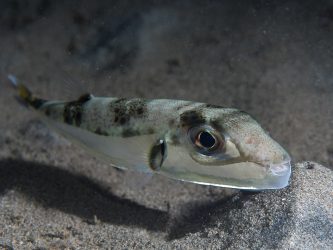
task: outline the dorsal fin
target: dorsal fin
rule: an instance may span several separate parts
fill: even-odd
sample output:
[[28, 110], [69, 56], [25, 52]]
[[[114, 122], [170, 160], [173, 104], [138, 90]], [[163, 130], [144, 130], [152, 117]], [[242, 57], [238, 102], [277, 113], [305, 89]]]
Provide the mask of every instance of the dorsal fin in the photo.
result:
[[78, 98], [77, 102], [82, 103], [84, 103], [90, 100], [93, 96], [92, 94], [86, 93], [82, 95]]

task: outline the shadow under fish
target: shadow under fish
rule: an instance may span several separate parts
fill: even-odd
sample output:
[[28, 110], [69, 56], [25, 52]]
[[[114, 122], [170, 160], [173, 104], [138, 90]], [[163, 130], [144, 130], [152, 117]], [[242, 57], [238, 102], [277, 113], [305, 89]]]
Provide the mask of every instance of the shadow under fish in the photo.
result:
[[29, 198], [41, 204], [46, 207], [54, 208], [68, 214], [73, 214], [87, 221], [93, 221], [95, 216], [102, 222], [113, 224], [139, 227], [144, 228], [150, 231], [165, 231], [169, 217], [167, 212], [149, 208], [127, 199], [118, 197], [96, 183], [92, 180], [80, 175], [73, 174], [68, 171], [51, 166], [38, 163], [19, 160], [8, 159], [0, 160], [0, 195], [11, 189], [17, 190], [25, 195]]

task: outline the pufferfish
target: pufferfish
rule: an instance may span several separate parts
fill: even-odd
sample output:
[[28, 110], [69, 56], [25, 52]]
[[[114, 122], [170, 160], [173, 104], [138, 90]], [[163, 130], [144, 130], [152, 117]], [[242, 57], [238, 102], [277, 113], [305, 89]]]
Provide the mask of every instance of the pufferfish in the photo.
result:
[[10, 79], [17, 92], [18, 98], [27, 106], [35, 110], [47, 125], [74, 143], [83, 147], [91, 154], [108, 162], [113, 166], [118, 168], [162, 175], [173, 179], [205, 185], [250, 190], [278, 189], [287, 187], [291, 172], [291, 160], [289, 155], [248, 113], [232, 108], [224, 108], [219, 106], [196, 102], [180, 100], [160, 99], [149, 100], [138, 98], [130, 99], [110, 97], [96, 97], [90, 94], [85, 94], [72, 101], [46, 100], [35, 96], [24, 85], [17, 83], [16, 78], [10, 74]]

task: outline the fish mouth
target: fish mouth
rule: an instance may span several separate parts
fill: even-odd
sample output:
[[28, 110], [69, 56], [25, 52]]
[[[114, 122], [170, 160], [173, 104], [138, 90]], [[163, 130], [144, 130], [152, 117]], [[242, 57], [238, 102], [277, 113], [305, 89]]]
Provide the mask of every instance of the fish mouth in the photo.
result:
[[284, 188], [284, 187], [288, 186], [291, 173], [291, 162], [289, 159], [277, 164], [271, 164], [268, 166], [268, 170], [271, 181], [271, 188], [274, 189]]
[[270, 173], [274, 176], [283, 176], [287, 174], [291, 170], [291, 166], [290, 159], [289, 161], [285, 161], [281, 163], [277, 164], [271, 164], [269, 165], [269, 169]]

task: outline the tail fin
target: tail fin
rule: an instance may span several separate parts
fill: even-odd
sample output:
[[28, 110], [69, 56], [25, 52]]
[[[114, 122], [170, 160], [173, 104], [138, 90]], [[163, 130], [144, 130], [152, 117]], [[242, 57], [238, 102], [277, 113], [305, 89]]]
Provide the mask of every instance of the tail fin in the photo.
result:
[[17, 80], [15, 76], [10, 74], [8, 77], [9, 80], [16, 91], [17, 93], [17, 98], [19, 102], [26, 106], [35, 108], [36, 109], [40, 108], [46, 101], [46, 100], [41, 99], [34, 96], [30, 90], [24, 85], [17, 82]]

